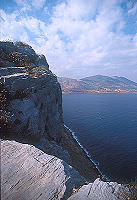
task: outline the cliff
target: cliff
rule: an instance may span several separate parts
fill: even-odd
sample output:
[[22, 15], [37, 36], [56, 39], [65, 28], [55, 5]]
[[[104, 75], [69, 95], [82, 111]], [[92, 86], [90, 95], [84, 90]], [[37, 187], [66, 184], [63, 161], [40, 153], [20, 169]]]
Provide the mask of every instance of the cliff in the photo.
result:
[[[16, 139], [16, 141], [28, 143], [33, 144], [37, 147], [52, 155], [54, 155], [64, 160], [69, 164], [72, 164], [81, 174], [81, 175], [86, 177], [90, 180], [96, 180], [98, 173], [98, 171], [92, 167], [87, 157], [76, 142], [72, 138], [70, 133], [66, 134], [67, 130], [64, 129], [62, 113], [62, 95], [60, 85], [57, 80], [57, 77], [49, 70], [49, 66], [44, 56], [38, 55], [35, 52], [29, 45], [19, 42], [15, 43], [11, 42], [0, 42], [0, 53], [1, 59], [0, 63], [1, 65], [0, 72], [1, 106], [0, 113], [1, 111], [1, 133], [2, 137], [6, 139]], [[78, 166], [82, 165], [82, 167]]]
[[[93, 200], [98, 198], [105, 200], [106, 196], [101, 195], [107, 193], [107, 198], [110, 194], [111, 199], [123, 199], [123, 193], [127, 195], [129, 191], [116, 183], [111, 191], [109, 184], [97, 179], [99, 172], [91, 162], [84, 152], [73, 138], [70, 132], [64, 127], [62, 113], [62, 97], [60, 85], [57, 80], [57, 77], [49, 70], [49, 66], [46, 60], [45, 56], [36, 54], [34, 50], [29, 45], [19, 42], [0, 42], [0, 55], [1, 59], [0, 64], [0, 98], [1, 104], [0, 113], [1, 115], [0, 120], [1, 124], [0, 127], [2, 140], [1, 143], [1, 150], [2, 166], [1, 170], [2, 174], [2, 199], [22, 199], [26, 200], [33, 199], [68, 199], [71, 195], [71, 199], [79, 199], [79, 194], [82, 199], [91, 199], [89, 188], [90, 188], [91, 193], [96, 193], [92, 196]], [[85, 186], [81, 186], [88, 181], [93, 182]], [[99, 189], [98, 185], [100, 182], [103, 186], [101, 190]], [[97, 190], [91, 190], [91, 184], [95, 189], [97, 186]], [[95, 196], [99, 193], [98, 197]], [[76, 192], [73, 196], [72, 194]]]
[[38, 200], [36, 199], [44, 200], [62, 199], [79, 200], [123, 200], [128, 199], [130, 194], [128, 188], [126, 188], [120, 184], [111, 182], [103, 182], [98, 178], [92, 183], [86, 183], [84, 178], [73, 168], [64, 161], [59, 159], [55, 156], [49, 155], [31, 145], [25, 144], [21, 144], [17, 142], [13, 141], [1, 141], [1, 149], [2, 147], [1, 156], [1, 173], [1, 200]]
[[6, 135], [13, 135], [17, 137], [32, 138], [40, 139], [43, 137], [56, 141], [59, 141], [61, 137], [63, 127], [62, 112], [62, 106], [61, 91], [60, 86], [55, 75], [50, 71], [46, 60], [44, 56], [40, 56], [36, 54], [34, 50], [29, 46], [24, 44], [7, 42], [1, 42], [0, 47], [1, 65], [0, 70], [1, 78], [0, 76], [1, 87], [2, 97], [1, 95], [2, 105], [1, 114], [3, 118], [3, 132], [4, 134], [7, 128], [9, 129]]
[[59, 159], [56, 157], [45, 153], [32, 145], [24, 144], [19, 143], [14, 141], [5, 141], [7, 140], [1, 142], [2, 151], [1, 154], [2, 159], [1, 162], [2, 163], [1, 168], [2, 173], [1, 176], [1, 180], [2, 186], [1, 184], [2, 199], [13, 200], [27, 200], [34, 199], [32, 200], [40, 199], [44, 200], [59, 199], [63, 198], [65, 199], [71, 195], [74, 188], [80, 187], [80, 185], [84, 184], [85, 180], [84, 178], [80, 176], [78, 172], [64, 161]]

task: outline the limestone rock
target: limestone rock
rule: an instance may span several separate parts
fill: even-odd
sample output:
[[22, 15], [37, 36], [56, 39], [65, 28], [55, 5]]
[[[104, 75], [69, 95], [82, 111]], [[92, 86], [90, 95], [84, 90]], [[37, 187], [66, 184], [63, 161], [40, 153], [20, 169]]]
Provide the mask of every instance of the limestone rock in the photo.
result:
[[[0, 124], [1, 136], [5, 139], [9, 138], [18, 141], [34, 144], [36, 147], [27, 144], [23, 144], [13, 141], [2, 140], [1, 145], [2, 149], [1, 156], [2, 200], [8, 199], [11, 200], [34, 200], [38, 199], [45, 200], [63, 199], [78, 200], [100, 200], [113, 200], [124, 199], [128, 193], [128, 189], [117, 183], [111, 183], [104, 182], [97, 178], [98, 172], [91, 163], [84, 152], [72, 137], [70, 133], [65, 130], [63, 125], [62, 108], [62, 92], [56, 76], [50, 71], [46, 58], [42, 55], [37, 55], [33, 49], [29, 45], [19, 42], [0, 42], [0, 103], [0, 111], [1, 119]], [[82, 186], [85, 182], [85, 180], [82, 176], [89, 178], [92, 183]], [[80, 174], [70, 165], [71, 163], [80, 173]], [[72, 192], [76, 191], [79, 189], [77, 193], [71, 196]]]
[[0, 87], [2, 107], [0, 110], [2, 117], [2, 135], [6, 136], [10, 136], [28, 138], [32, 138], [38, 141], [42, 138], [46, 138], [49, 140], [59, 141], [61, 137], [63, 128], [62, 109], [62, 96], [61, 89], [56, 77], [49, 69], [46, 59], [43, 55], [37, 55], [33, 49], [29, 45], [19, 42], [15, 43], [11, 42], [0, 42], [0, 49], [1, 63], [2, 67], [0, 69]]
[[54, 141], [50, 141], [44, 138], [41, 138], [40, 142], [38, 143], [37, 143], [36, 147], [42, 150], [46, 153], [50, 155], [53, 155], [68, 163], [70, 165], [72, 165], [72, 160], [70, 155], [68, 151], [67, 151], [60, 145], [59, 145]]
[[[5, 77], [10, 75], [14, 75], [14, 74], [21, 74], [21, 73], [26, 73], [26, 71], [24, 67], [11, 67], [12, 65], [10, 62], [7, 61], [7, 62], [5, 62], [5, 66], [7, 66], [7, 67], [2, 67], [0, 68], [0, 75], [1, 75], [1, 77]], [[8, 62], [8, 64], [9, 66], [7, 66], [7, 62]]]
[[92, 183], [87, 184], [89, 185], [84, 185], [86, 180], [72, 167], [62, 160], [54, 156], [45, 153], [32, 145], [24, 144], [19, 143], [14, 141], [3, 140], [1, 143], [1, 199], [4, 200], [6, 199], [13, 200], [19, 199], [22, 200], [38, 199], [43, 200], [67, 199], [72, 200], [126, 200], [130, 196], [129, 189], [115, 182], [103, 182], [98, 178]]
[[[37, 55], [33, 49], [32, 48], [32, 47], [24, 43], [20, 42], [14, 42], [16, 43], [10, 42], [0, 42], [0, 56], [1, 60], [0, 62], [0, 66], [4, 67], [17, 66], [23, 66], [28, 65], [32, 67], [46, 66], [45, 67], [45, 69], [49, 70], [49, 66], [44, 55]], [[12, 63], [12, 65], [8, 63], [8, 62]]]
[[130, 195], [129, 189], [126, 187], [122, 186], [122, 185], [115, 182], [105, 182], [101, 181], [98, 177], [93, 183], [90, 183], [87, 185], [82, 186], [77, 193], [76, 193], [69, 198], [69, 200], [128, 200], [128, 198]]
[[85, 179], [79, 175], [77, 171], [65, 162], [61, 160], [54, 156], [49, 155], [31, 145], [26, 144], [22, 144], [14, 141], [1, 141], [1, 199], [4, 200], [32, 200], [30, 199], [37, 200], [35, 199], [44, 200], [66, 199], [72, 194], [73, 188], [77, 188], [85, 182]]

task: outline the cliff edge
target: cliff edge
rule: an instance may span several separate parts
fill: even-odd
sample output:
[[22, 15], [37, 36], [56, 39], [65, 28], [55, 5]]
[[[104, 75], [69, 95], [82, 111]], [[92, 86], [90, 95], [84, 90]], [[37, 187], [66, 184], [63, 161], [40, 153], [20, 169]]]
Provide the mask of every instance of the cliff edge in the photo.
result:
[[[69, 130], [64, 127], [62, 113], [62, 92], [56, 76], [49, 70], [49, 66], [44, 55], [37, 55], [35, 51], [28, 45], [21, 42], [0, 42], [0, 99], [1, 103], [0, 112], [1, 147], [1, 152], [2, 166], [1, 170], [2, 174], [2, 188], [1, 199], [22, 199], [27, 200], [34, 199], [68, 199], [69, 197], [72, 199], [100, 199], [104, 200], [115, 199], [123, 199], [123, 194], [129, 195], [129, 191], [122, 186], [117, 184], [110, 184], [97, 179], [99, 172], [91, 162], [85, 153], [74, 139]], [[87, 184], [87, 180], [91, 182], [86, 186], [82, 186], [83, 184]]]
[[37, 55], [33, 49], [29, 45], [19, 42], [14, 43], [12, 42], [0, 42], [0, 55], [1, 59], [0, 64], [0, 73], [1, 107], [0, 111], [1, 117], [1, 137], [7, 139], [16, 139], [16, 141], [28, 143], [32, 144], [39, 148], [45, 152], [58, 157], [75, 167], [80, 173], [83, 176], [90, 180], [94, 181], [98, 177], [98, 172], [96, 168], [94, 169], [88, 158], [78, 144], [74, 140], [69, 132], [64, 127], [62, 113], [62, 92], [56, 76], [49, 70], [49, 66], [44, 55]]
[[1, 199], [4, 200], [38, 200], [36, 199], [45, 200], [61, 199], [80, 200], [128, 200], [130, 194], [129, 189], [125, 187], [120, 184], [112, 182], [103, 182], [98, 178], [92, 183], [87, 184], [85, 179], [72, 167], [62, 160], [54, 156], [45, 153], [32, 145], [17, 143], [19, 142], [3, 140], [1, 143], [1, 173]]
[[53, 140], [58, 142], [60, 140], [63, 128], [62, 111], [62, 106], [61, 89], [56, 77], [49, 69], [48, 63], [43, 55], [37, 55], [33, 49], [28, 45], [20, 43], [4, 42], [0, 42], [0, 55], [1, 59], [0, 64], [1, 64], [0, 69], [0, 82], [2, 109], [1, 107], [2, 124], [3, 136], [10, 136], [12, 135], [16, 137], [32, 138], [37, 140], [43, 137]]

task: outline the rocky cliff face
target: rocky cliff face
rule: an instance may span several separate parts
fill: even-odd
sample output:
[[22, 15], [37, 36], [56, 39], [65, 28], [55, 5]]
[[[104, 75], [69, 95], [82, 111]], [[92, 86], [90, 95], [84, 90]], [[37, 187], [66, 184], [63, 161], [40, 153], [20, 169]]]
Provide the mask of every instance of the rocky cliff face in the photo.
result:
[[[0, 73], [1, 107], [0, 111], [1, 117], [1, 127], [2, 137], [6, 139], [16, 139], [16, 141], [24, 142], [33, 144], [45, 152], [64, 160], [68, 163], [73, 165], [81, 174], [91, 180], [95, 180], [98, 174], [97, 170], [93, 169], [89, 160], [77, 143], [73, 141], [73, 139], [69, 133], [67, 134], [64, 130], [63, 120], [62, 115], [62, 98], [61, 89], [56, 77], [50, 70], [45, 57], [37, 55], [33, 49], [28, 45], [24, 44], [20, 42], [15, 43], [11, 42], [0, 42], [0, 52], [1, 62]], [[82, 167], [79, 167], [81, 163]]]
[[77, 193], [71, 196], [68, 200], [130, 200], [133, 198], [130, 198], [130, 193], [128, 188], [121, 185], [116, 182], [103, 182], [98, 178], [92, 183], [90, 183], [87, 185], [82, 186]]
[[85, 184], [85, 179], [72, 167], [65, 162], [52, 155], [49, 155], [31, 145], [25, 144], [21, 144], [17, 142], [13, 141], [5, 141], [7, 140], [1, 142], [1, 149], [2, 147], [1, 156], [1, 194], [2, 200], [52, 200], [62, 199], [77, 200], [129, 200], [130, 194], [129, 189], [124, 187], [120, 184], [111, 182], [103, 182], [98, 177], [93, 183]]
[[0, 64], [0, 75], [1, 98], [2, 106], [1, 104], [2, 131], [4, 136], [10, 136], [12, 135], [21, 137], [34, 138], [38, 140], [42, 138], [48, 138], [48, 140], [53, 140], [58, 142], [61, 138], [63, 125], [62, 114], [62, 104], [61, 89], [56, 77], [49, 69], [48, 63], [43, 55], [37, 55], [33, 49], [29, 46], [23, 43], [1, 42], [0, 45], [0, 55], [1, 59]]
[[[46, 59], [43, 55], [39, 56], [35, 52], [30, 46], [19, 42], [0, 42], [0, 55], [1, 59], [0, 64], [0, 123], [1, 134], [3, 139], [1, 143], [1, 150], [2, 166], [1, 170], [2, 192], [1, 197], [3, 200], [8, 199], [32, 200], [42, 199], [46, 200], [61, 199], [84, 199], [116, 200], [123, 199], [123, 195], [129, 195], [129, 191], [116, 183], [106, 183], [97, 178], [99, 172], [94, 167], [87, 157], [85, 153], [74, 140], [70, 132], [64, 129], [62, 114], [62, 99], [60, 86], [55, 75], [50, 71]], [[92, 183], [82, 186], [85, 182], [89, 179]], [[10, 141], [4, 140], [7, 139], [12, 139], [21, 142]], [[35, 147], [29, 144], [22, 144], [23, 142], [34, 144]], [[67, 164], [72, 164], [78, 171], [75, 170], [72, 166]], [[86, 177], [88, 179], [83, 178], [82, 176]]]
[[84, 185], [85, 179], [81, 176], [80, 176], [78, 172], [64, 161], [59, 159], [53, 155], [49, 155], [31, 145], [26, 144], [22, 144], [14, 141], [5, 141], [7, 140], [1, 142], [2, 149], [1, 154], [2, 159], [1, 162], [2, 163], [1, 168], [1, 184], [2, 200], [37, 200], [37, 199], [41, 200], [66, 199], [72, 194], [74, 188], [79, 188], [83, 183]]
[[1, 60], [0, 63], [1, 67], [7, 68], [8, 67], [22, 67], [20, 66], [27, 68], [32, 68], [44, 66], [48, 71], [49, 67], [49, 66], [44, 55], [40, 55], [36, 54], [32, 47], [27, 44], [20, 42], [14, 42], [16, 43], [10, 42], [0, 42], [0, 56]]

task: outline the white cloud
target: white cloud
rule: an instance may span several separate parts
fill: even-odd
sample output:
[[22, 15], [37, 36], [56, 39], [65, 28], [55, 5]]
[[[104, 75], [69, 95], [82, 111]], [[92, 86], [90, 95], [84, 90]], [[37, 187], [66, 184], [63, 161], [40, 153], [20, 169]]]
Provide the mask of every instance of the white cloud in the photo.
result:
[[56, 17], [69, 18], [72, 20], [76, 20], [80, 19], [85, 18], [93, 17], [96, 13], [97, 7], [99, 10], [99, 0], [92, 0], [92, 2], [91, 4], [91, 0], [87, 0], [86, 2], [83, 0], [69, 0], [68, 2], [68, 0], [56, 6], [54, 10], [54, 14]]
[[31, 7], [28, 1], [29, 0], [14, 0], [17, 5], [17, 6], [22, 7], [20, 11], [26, 11], [31, 10]]
[[7, 14], [3, 11], [1, 9], [1, 28], [2, 26], [1, 33], [1, 39], [4, 40], [9, 39], [13, 40], [14, 39], [15, 41], [15, 38], [19, 38], [19, 40], [21, 35], [22, 35], [25, 30], [21, 23], [21, 21], [17, 21], [16, 17], [18, 16], [17, 12], [13, 12], [12, 14]]
[[[19, 39], [29, 43], [37, 52], [45, 54], [52, 70], [58, 75], [78, 78], [94, 74], [108, 74], [115, 73], [112, 75], [124, 75], [127, 73], [127, 69], [130, 69], [130, 72], [136, 73], [135, 68], [137, 65], [136, 54], [137, 56], [137, 35], [129, 35], [123, 32], [126, 23], [123, 15], [123, 11], [119, 4], [119, 0], [110, 0], [112, 1], [104, 0], [105, 1], [95, 0], [92, 1], [88, 0], [66, 0], [54, 7], [53, 12], [50, 18], [50, 22], [47, 26], [45, 19], [40, 20], [36, 18], [27, 16], [19, 16], [19, 13], [13, 12], [10, 16], [2, 11], [2, 38], [7, 38], [9, 37], [14, 40]], [[37, 2], [33, 1], [33, 6], [37, 7]], [[45, 1], [43, 0], [40, 5], [44, 6]], [[46, 12], [48, 7], [44, 8], [43, 12]], [[20, 3], [23, 1], [17, 1]]]
[[2, 28], [1, 33], [1, 39], [4, 40], [8, 39], [9, 38], [13, 40], [21, 40], [25, 42], [27, 42], [31, 40], [31, 39], [28, 34], [30, 33], [31, 36], [31, 33], [35, 34], [35, 36], [37, 36], [41, 34], [41, 31], [40, 26], [42, 23], [41, 21], [33, 17], [28, 17], [30, 16], [24, 17], [19, 18], [20, 13], [18, 12], [14, 12], [11, 14], [6, 14], [2, 9], [1, 11], [1, 24]]
[[132, 15], [136, 13], [137, 13], [137, 4], [136, 2], [132, 8], [128, 10], [128, 14], [132, 14]]

